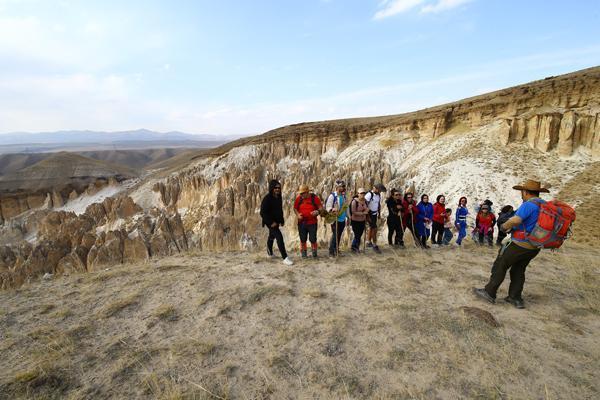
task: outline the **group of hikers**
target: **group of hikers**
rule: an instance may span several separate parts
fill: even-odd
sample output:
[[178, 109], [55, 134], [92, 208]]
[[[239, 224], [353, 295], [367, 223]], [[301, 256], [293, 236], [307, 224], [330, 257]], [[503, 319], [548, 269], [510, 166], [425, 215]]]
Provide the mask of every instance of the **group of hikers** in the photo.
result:
[[[525, 308], [521, 295], [525, 278], [525, 267], [538, 253], [541, 246], [531, 245], [530, 235], [536, 226], [541, 208], [545, 202], [539, 198], [540, 193], [549, 193], [538, 181], [528, 180], [522, 185], [514, 186], [514, 190], [520, 190], [524, 203], [515, 211], [511, 205], [503, 206], [497, 218], [492, 210], [493, 202], [486, 200], [475, 208], [476, 216], [472, 237], [481, 245], [486, 243], [493, 247], [494, 226], [498, 226], [497, 245], [501, 246], [498, 257], [494, 263], [489, 283], [483, 289], [473, 289], [476, 295], [494, 304], [497, 290], [510, 268], [511, 281], [508, 298], [504, 299], [519, 308]], [[349, 222], [353, 235], [351, 249], [353, 253], [361, 253], [361, 242], [364, 238], [363, 250], [370, 248], [377, 253], [381, 252], [377, 242], [378, 221], [381, 215], [382, 197], [387, 190], [382, 183], [377, 183], [369, 190], [360, 187], [354, 196], [348, 199], [345, 181], [336, 179], [334, 191], [328, 195], [325, 203], [306, 185], [301, 185], [293, 205], [299, 233], [301, 258], [308, 258], [308, 241], [310, 242], [312, 258], [318, 256], [317, 234], [318, 218], [322, 218], [330, 225], [332, 234], [329, 245], [329, 257], [335, 257], [339, 254], [340, 240]], [[388, 245], [399, 248], [404, 248], [404, 235], [407, 229], [412, 236], [416, 246], [425, 249], [429, 248], [428, 239], [434, 246], [447, 246], [452, 242], [454, 227], [458, 232], [456, 243], [460, 247], [467, 234], [467, 218], [469, 214], [466, 197], [461, 197], [455, 211], [448, 207], [444, 195], [438, 195], [434, 204], [430, 203], [428, 195], [423, 193], [418, 204], [413, 193], [408, 191], [403, 194], [398, 190], [392, 188], [385, 202], [387, 209]], [[262, 200], [260, 212], [263, 225], [269, 229], [267, 244], [268, 256], [273, 257], [273, 245], [276, 240], [284, 264], [293, 266], [293, 262], [288, 256], [280, 226], [285, 225], [280, 181], [272, 180], [269, 184], [269, 191]], [[512, 239], [502, 244], [509, 232]]]
[[[319, 215], [330, 225], [332, 232], [329, 248], [329, 256], [334, 257], [339, 254], [339, 244], [344, 231], [349, 223], [353, 233], [351, 248], [352, 253], [360, 253], [364, 236], [363, 250], [370, 247], [376, 254], [381, 252], [377, 242], [379, 221], [383, 202], [382, 196], [387, 190], [382, 183], [377, 183], [369, 190], [360, 187], [350, 200], [346, 194], [346, 186], [344, 181], [336, 180], [334, 190], [323, 204], [319, 196], [311, 192], [307, 185], [301, 185], [292, 207], [297, 218], [301, 254], [302, 258], [308, 257], [308, 241], [310, 241], [312, 256], [317, 258], [317, 228]], [[461, 196], [452, 222], [453, 209], [447, 207], [445, 195], [438, 195], [434, 204], [430, 203], [428, 195], [424, 194], [417, 203], [412, 192], [402, 193], [398, 190], [392, 188], [385, 202], [388, 212], [387, 221], [389, 246], [404, 248], [404, 235], [407, 229], [411, 234], [417, 247], [430, 248], [428, 241], [437, 246], [449, 245], [454, 235], [453, 228], [459, 232], [456, 244], [460, 246], [467, 235], [467, 218], [469, 214], [466, 197]], [[269, 227], [268, 252], [271, 256], [273, 243], [277, 241], [280, 252], [284, 260], [288, 259], [283, 237], [278, 227], [284, 224], [280, 182], [273, 180], [270, 184], [269, 194], [263, 199], [261, 210], [264, 225]], [[491, 200], [486, 200], [476, 208], [475, 226], [472, 232], [474, 240], [483, 245], [486, 239], [489, 246], [493, 245], [494, 226], [499, 226], [515, 214], [511, 205], [503, 207], [497, 218], [493, 212]], [[507, 234], [499, 229], [496, 243], [500, 245]]]

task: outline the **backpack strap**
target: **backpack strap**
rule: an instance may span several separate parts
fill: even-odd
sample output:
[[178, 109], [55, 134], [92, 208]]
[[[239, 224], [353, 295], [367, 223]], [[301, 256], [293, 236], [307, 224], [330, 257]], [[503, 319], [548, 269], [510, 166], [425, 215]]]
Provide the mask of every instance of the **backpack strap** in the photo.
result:
[[338, 200], [337, 199], [338, 197], [336, 193], [335, 192], [331, 192], [329, 196], [328, 195], [328, 200], [330, 196], [333, 200], [333, 204], [332, 205], [334, 208]]

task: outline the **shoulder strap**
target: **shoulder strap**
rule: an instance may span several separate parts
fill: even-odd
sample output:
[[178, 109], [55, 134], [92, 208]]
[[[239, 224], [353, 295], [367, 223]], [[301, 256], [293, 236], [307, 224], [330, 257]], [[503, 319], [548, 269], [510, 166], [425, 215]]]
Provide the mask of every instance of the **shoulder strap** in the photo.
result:
[[534, 198], [529, 200], [529, 202], [531, 202], [537, 205], [538, 207], [547, 202], [540, 198]]

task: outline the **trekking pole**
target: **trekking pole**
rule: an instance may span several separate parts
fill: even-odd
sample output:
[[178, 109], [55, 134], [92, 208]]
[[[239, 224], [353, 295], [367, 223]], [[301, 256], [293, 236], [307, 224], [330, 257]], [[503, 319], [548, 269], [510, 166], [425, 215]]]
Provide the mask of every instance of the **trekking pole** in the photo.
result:
[[367, 238], [366, 225], [366, 217], [364, 223], [365, 223], [363, 231], [363, 252], [367, 251], [366, 250], [366, 242]]
[[[402, 232], [402, 243], [404, 240], [404, 234], [405, 228], [403, 222], [402, 213], [400, 210], [398, 216], [400, 221], [400, 225]], [[394, 239], [394, 243], [396, 240], [397, 239]], [[396, 235], [397, 237], [397, 232]]]
[[[335, 228], [335, 238], [334, 236], [335, 242], [335, 256], [337, 260], [337, 258], [339, 254], [339, 236], [338, 225], [339, 215], [338, 217], [339, 209], [336, 213]], [[339, 206], [339, 201], [338, 203], [338, 208]]]
[[417, 238], [414, 231], [415, 230], [414, 221], [414, 216], [412, 212], [412, 209], [409, 209], [410, 215], [410, 220], [412, 228], [411, 233], [413, 237], [413, 239], [417, 248], [422, 248], [422, 246], [420, 240], [418, 239]]

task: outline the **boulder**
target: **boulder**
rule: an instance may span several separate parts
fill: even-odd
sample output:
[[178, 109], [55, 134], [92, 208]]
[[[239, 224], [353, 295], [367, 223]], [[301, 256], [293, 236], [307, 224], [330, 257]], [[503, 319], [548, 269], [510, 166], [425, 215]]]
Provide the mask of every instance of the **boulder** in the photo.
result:
[[124, 238], [123, 255], [123, 262], [133, 262], [142, 260], [146, 260], [150, 258], [150, 254], [148, 250], [148, 247], [141, 234], [136, 231]]
[[86, 259], [88, 251], [87, 249], [80, 247], [76, 247], [73, 251], [61, 259], [58, 263], [56, 269], [56, 274], [65, 274], [67, 275], [78, 272], [84, 272], [87, 270], [86, 265]]
[[98, 237], [94, 245], [90, 250], [87, 257], [87, 263], [88, 271], [94, 271], [100, 269], [102, 266], [118, 264], [122, 263], [123, 259], [124, 236], [127, 234], [122, 231], [110, 231], [105, 234], [103, 233]]

